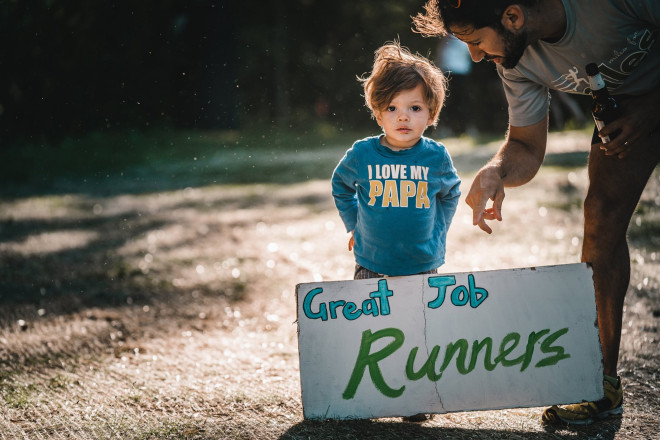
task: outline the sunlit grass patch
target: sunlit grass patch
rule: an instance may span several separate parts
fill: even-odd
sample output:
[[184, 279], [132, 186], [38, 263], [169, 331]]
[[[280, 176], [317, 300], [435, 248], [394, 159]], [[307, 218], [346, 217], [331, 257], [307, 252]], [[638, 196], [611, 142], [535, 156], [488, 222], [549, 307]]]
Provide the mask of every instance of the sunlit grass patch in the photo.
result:
[[0, 394], [6, 405], [11, 408], [18, 409], [23, 409], [27, 408], [33, 404], [37, 391], [37, 387], [31, 384], [27, 385], [11, 384], [3, 383], [0, 389]]

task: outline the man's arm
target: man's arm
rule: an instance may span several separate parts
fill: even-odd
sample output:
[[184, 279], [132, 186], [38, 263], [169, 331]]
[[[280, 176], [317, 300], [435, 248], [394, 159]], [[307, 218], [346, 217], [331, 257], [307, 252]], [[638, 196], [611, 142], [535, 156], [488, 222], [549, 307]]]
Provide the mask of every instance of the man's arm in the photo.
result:
[[[484, 231], [490, 234], [493, 230], [487, 225], [486, 220], [502, 220], [501, 209], [504, 196], [504, 187], [513, 187], [522, 185], [530, 181], [537, 173], [544, 159], [547, 139], [548, 119], [547, 114], [542, 120], [535, 124], [523, 127], [510, 127], [504, 143], [496, 154], [476, 175], [466, 199], [466, 203], [473, 209], [473, 224], [478, 226]], [[489, 199], [493, 201], [491, 208], [485, 208]]]

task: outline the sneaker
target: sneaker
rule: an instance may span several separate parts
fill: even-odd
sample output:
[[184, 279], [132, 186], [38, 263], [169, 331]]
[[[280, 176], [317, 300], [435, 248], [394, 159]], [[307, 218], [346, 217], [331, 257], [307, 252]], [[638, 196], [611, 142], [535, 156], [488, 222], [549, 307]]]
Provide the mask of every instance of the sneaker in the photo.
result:
[[615, 388], [609, 381], [605, 380], [604, 385], [605, 396], [601, 400], [590, 402], [584, 402], [577, 404], [567, 405], [560, 407], [556, 405], [546, 409], [543, 413], [542, 418], [543, 422], [549, 424], [556, 424], [560, 422], [577, 425], [587, 425], [599, 420], [604, 419], [612, 415], [622, 414], [623, 410], [623, 392], [620, 377], [617, 377], [617, 384]]
[[434, 415], [430, 414], [419, 413], [411, 416], [407, 416], [402, 418], [404, 422], [419, 423], [426, 422], [424, 421], [430, 420], [434, 417], [432, 416]]

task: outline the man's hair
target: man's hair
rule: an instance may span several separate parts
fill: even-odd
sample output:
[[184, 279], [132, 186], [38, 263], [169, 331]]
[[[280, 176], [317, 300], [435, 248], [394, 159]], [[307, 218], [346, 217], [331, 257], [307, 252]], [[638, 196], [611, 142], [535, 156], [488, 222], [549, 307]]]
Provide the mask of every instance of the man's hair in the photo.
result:
[[427, 37], [445, 36], [450, 33], [451, 28], [457, 26], [464, 26], [470, 29], [479, 29], [485, 27], [490, 27], [496, 29], [501, 29], [502, 14], [509, 5], [516, 4], [529, 7], [536, 4], [539, 0], [490, 0], [486, 1], [480, 0], [429, 0], [424, 7], [425, 13], [419, 13], [412, 19], [416, 31]]
[[418, 54], [413, 55], [409, 50], [401, 46], [397, 41], [383, 45], [376, 51], [372, 73], [367, 77], [358, 77], [364, 88], [364, 94], [366, 105], [371, 111], [373, 116], [378, 112], [385, 110], [398, 92], [416, 88], [420, 83], [423, 88], [423, 95], [425, 102], [429, 107], [430, 116], [433, 121], [433, 126], [437, 125], [437, 121], [445, 98], [446, 88], [446, 80], [442, 72], [428, 59]]

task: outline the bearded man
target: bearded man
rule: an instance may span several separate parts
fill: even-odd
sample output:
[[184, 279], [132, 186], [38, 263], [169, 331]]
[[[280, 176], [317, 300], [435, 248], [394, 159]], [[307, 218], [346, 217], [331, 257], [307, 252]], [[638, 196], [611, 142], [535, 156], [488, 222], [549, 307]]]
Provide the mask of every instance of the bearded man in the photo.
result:
[[[617, 368], [624, 300], [630, 279], [630, 260], [626, 234], [630, 219], [651, 174], [660, 160], [660, 45], [657, 41], [660, 25], [660, 0], [430, 0], [414, 20], [417, 30], [427, 36], [444, 36], [452, 34], [467, 44], [473, 61], [489, 60], [495, 63], [505, 91], [509, 107], [509, 126], [504, 143], [496, 154], [477, 174], [465, 201], [473, 210], [473, 223], [487, 233], [493, 232], [487, 221], [501, 221], [505, 188], [523, 185], [532, 179], [539, 169], [545, 156], [548, 125], [549, 89], [581, 94], [590, 94], [585, 66], [592, 62], [597, 64], [610, 91], [620, 104], [622, 115], [599, 131], [595, 129], [588, 161], [589, 186], [584, 202], [584, 232], [581, 259], [592, 264], [604, 371], [604, 398], [599, 401], [547, 408], [542, 419], [548, 423], [586, 424], [623, 412], [623, 391]], [[609, 143], [602, 143], [601, 136], [613, 138]]]

